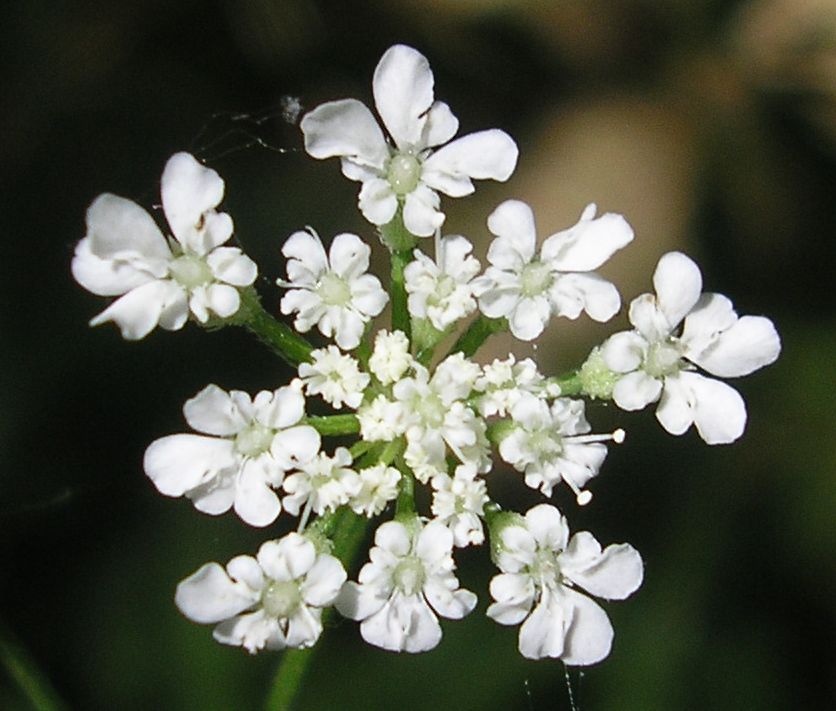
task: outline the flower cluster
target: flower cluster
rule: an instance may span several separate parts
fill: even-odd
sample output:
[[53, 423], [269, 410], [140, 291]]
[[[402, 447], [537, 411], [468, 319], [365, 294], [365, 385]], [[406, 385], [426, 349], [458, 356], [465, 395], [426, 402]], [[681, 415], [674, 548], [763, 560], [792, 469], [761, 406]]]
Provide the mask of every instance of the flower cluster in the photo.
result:
[[[102, 194], [87, 211], [87, 234], [77, 247], [71, 270], [80, 284], [98, 295], [119, 297], [90, 323], [116, 322], [126, 339], [144, 338], [155, 326], [179, 330], [190, 317], [199, 324], [245, 326], [296, 369], [291, 381], [253, 395], [209, 384], [184, 404], [183, 414], [192, 432], [161, 436], [145, 451], [144, 471], [162, 495], [187, 497], [203, 514], [220, 515], [232, 509], [249, 526], [295, 529], [263, 544], [255, 558], [241, 554], [225, 566], [209, 562], [179, 584], [175, 600], [185, 617], [213, 625], [216, 640], [249, 650], [309, 647], [319, 638], [329, 608], [359, 623], [364, 641], [390, 651], [422, 652], [434, 648], [443, 636], [439, 617], [458, 620], [473, 611], [478, 600], [456, 577], [455, 549], [488, 543], [498, 572], [491, 582], [487, 615], [502, 625], [519, 625], [519, 651], [527, 658], [555, 657], [570, 665], [596, 664], [610, 653], [614, 632], [605, 611], [588, 596], [621, 601], [643, 582], [643, 560], [630, 544], [602, 545], [586, 530], [571, 535], [565, 515], [546, 502], [522, 514], [505, 510], [492, 495], [491, 478], [510, 475], [548, 499], [562, 483], [583, 506], [593, 498], [588, 488], [605, 464], [609, 443], [623, 443], [625, 430], [596, 434], [587, 418], [586, 400], [607, 398], [626, 411], [658, 402], [656, 417], [668, 432], [681, 435], [693, 424], [707, 444], [731, 443], [743, 434], [747, 414], [739, 393], [718, 379], [745, 375], [776, 360], [781, 344], [771, 320], [737, 315], [725, 295], [704, 293], [697, 264], [676, 251], [662, 256], [653, 278], [655, 293], [639, 296], [628, 306], [632, 330], [611, 335], [573, 372], [559, 376], [542, 372], [532, 358], [479, 361], [475, 353], [491, 334], [506, 330], [522, 342], [539, 338], [553, 318], [609, 320], [622, 308], [618, 289], [595, 272], [635, 237], [624, 216], [587, 207], [576, 224], [538, 241], [533, 210], [522, 200], [505, 200], [486, 218], [491, 241], [485, 270], [464, 235], [442, 235], [441, 195], [458, 198], [474, 191], [473, 179], [508, 180], [517, 163], [517, 145], [504, 131], [493, 129], [454, 139], [459, 124], [448, 105], [434, 99], [434, 77], [424, 56], [400, 44], [386, 51], [374, 74], [373, 95], [383, 129], [367, 107], [353, 98], [329, 102], [307, 113], [300, 123], [307, 152], [316, 159], [339, 157], [344, 176], [361, 183], [358, 207], [390, 254], [391, 280], [387, 290], [370, 270], [371, 241], [343, 232], [326, 244], [310, 226], [287, 237], [280, 250], [287, 262], [280, 308], [293, 328], [263, 310], [253, 287], [257, 266], [235, 246], [222, 246], [232, 238], [233, 220], [217, 210], [225, 187], [220, 177], [186, 152], [171, 157], [162, 175], [162, 205], [172, 236], [164, 237], [149, 214], [130, 200]], [[365, 523], [379, 518], [372, 546], [355, 582], [347, 579]], [[333, 414], [310, 415], [311, 400], [319, 399]], [[328, 342], [315, 347], [303, 335], [315, 330]], [[392, 320], [374, 327], [388, 303]]]

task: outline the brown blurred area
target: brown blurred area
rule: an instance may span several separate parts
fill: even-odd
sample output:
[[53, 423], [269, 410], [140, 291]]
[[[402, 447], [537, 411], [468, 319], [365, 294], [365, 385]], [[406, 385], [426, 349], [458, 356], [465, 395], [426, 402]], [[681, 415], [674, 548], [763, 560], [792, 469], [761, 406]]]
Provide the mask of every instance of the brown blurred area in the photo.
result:
[[[707, 289], [729, 295], [741, 313], [767, 313], [781, 332], [785, 350], [777, 365], [737, 383], [750, 412], [747, 434], [735, 446], [707, 448], [694, 434], [673, 439], [658, 427], [651, 411], [629, 415], [597, 402], [588, 411], [596, 432], [623, 425], [629, 440], [608, 456], [589, 507], [579, 511], [561, 492], [554, 498], [576, 529], [589, 528], [604, 542], [631, 541], [646, 558], [646, 583], [632, 600], [607, 606], [617, 632], [613, 655], [601, 665], [570, 676], [578, 709], [824, 709], [836, 706], [836, 513], [834, 241], [836, 232], [836, 0], [426, 0], [422, 2], [308, 0], [71, 2], [14, 0], [0, 8], [0, 176], [5, 236], [1, 241], [3, 346], [0, 356], [0, 618], [71, 709], [260, 708], [278, 655], [251, 657], [213, 643], [209, 629], [184, 622], [172, 604], [174, 585], [206, 560], [225, 560], [284, 530], [248, 531], [230, 516], [214, 519], [156, 495], [141, 472], [142, 451], [152, 439], [182, 428], [181, 404], [208, 382], [248, 390], [277, 386], [289, 377], [259, 345], [237, 331], [157, 333], [140, 343], [125, 344], [114, 329], [85, 326], [103, 304], [72, 283], [68, 265], [91, 199], [106, 190], [155, 206], [161, 167], [172, 152], [190, 149], [223, 175], [239, 242], [259, 264], [264, 302], [275, 309], [282, 239], [307, 224], [326, 238], [345, 230], [375, 239], [356, 209], [357, 186], [341, 177], [336, 162], [305, 157], [297, 127], [282, 118], [282, 97], [297, 97], [307, 110], [325, 100], [350, 96], [371, 101], [371, 74], [381, 53], [396, 41], [413, 45], [430, 58], [438, 98], [448, 102], [466, 132], [501, 126], [520, 146], [519, 168], [506, 184], [479, 184], [474, 196], [445, 202], [448, 232], [467, 234], [483, 257], [488, 241], [486, 217], [499, 202], [514, 196], [533, 205], [541, 239], [574, 223], [587, 203], [627, 216], [637, 238], [604, 268], [626, 301], [649, 289], [656, 260], [669, 249], [684, 250], [701, 264]], [[491, 569], [484, 551], [465, 551], [459, 558], [461, 579], [481, 597], [475, 614], [445, 626], [440, 648], [422, 657], [396, 656], [363, 646], [355, 625], [339, 623], [323, 640], [299, 709], [570, 709], [562, 665], [520, 659], [515, 633], [484, 618]], [[571, 368], [626, 318], [610, 323], [554, 321], [535, 355], [547, 374]], [[505, 505], [527, 506], [541, 499], [505, 476], [487, 483]], [[0, 708], [31, 708], [7, 672], [0, 668]], [[483, 355], [532, 354], [533, 347], [498, 337]]]

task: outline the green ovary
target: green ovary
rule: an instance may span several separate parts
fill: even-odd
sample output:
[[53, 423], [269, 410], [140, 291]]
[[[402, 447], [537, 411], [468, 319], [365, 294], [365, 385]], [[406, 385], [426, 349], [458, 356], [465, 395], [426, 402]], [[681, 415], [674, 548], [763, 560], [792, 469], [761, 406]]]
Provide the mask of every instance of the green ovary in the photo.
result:
[[174, 279], [180, 284], [188, 289], [193, 289], [211, 282], [213, 278], [212, 272], [204, 260], [198, 257], [190, 255], [183, 255], [173, 260], [169, 266], [169, 270]]
[[408, 154], [397, 154], [390, 159], [387, 171], [387, 178], [394, 192], [398, 195], [405, 195], [413, 191], [418, 185], [421, 174], [421, 165], [417, 158]]
[[264, 590], [262, 594], [262, 605], [266, 613], [272, 617], [279, 618], [288, 618], [298, 609], [302, 602], [302, 598], [298, 584], [294, 581], [272, 581]]

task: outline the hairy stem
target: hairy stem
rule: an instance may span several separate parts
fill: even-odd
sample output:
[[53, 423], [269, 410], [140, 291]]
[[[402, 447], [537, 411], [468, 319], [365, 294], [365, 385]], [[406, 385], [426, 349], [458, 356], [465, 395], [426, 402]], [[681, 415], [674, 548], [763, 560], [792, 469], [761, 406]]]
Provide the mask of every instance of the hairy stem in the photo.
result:
[[448, 354], [453, 354], [457, 352], [461, 352], [467, 357], [471, 357], [487, 339], [490, 335], [507, 330], [508, 324], [506, 318], [494, 319], [488, 318], [483, 315], [479, 315], [459, 338], [450, 350]]
[[241, 308], [231, 321], [248, 329], [261, 341], [286, 362], [293, 366], [297, 366], [301, 362], [310, 361], [313, 347], [307, 340], [300, 336], [288, 326], [275, 318], [264, 309], [257, 293], [253, 288], [241, 290]]

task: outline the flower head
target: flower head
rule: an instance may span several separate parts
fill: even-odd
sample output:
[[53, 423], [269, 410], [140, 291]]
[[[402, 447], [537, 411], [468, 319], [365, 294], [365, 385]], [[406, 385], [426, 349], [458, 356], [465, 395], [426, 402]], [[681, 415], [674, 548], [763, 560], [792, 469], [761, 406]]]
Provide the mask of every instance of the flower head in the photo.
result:
[[539, 337], [552, 314], [574, 319], [584, 310], [594, 321], [608, 321], [620, 308], [620, 297], [614, 286], [593, 271], [633, 239], [633, 231], [622, 216], [609, 212], [595, 219], [596, 205], [590, 204], [583, 212], [577, 225], [546, 238], [538, 256], [536, 252], [536, 234], [533, 212], [527, 204], [516, 200], [509, 200], [498, 206], [488, 219], [489, 230], [497, 237], [489, 247], [488, 258], [491, 265], [482, 276], [473, 281], [481, 312], [491, 318], [507, 317], [512, 334], [519, 339], [529, 341]]
[[771, 320], [758, 316], [738, 317], [729, 299], [721, 294], [702, 293], [702, 276], [696, 264], [683, 253], [671, 252], [661, 257], [653, 278], [656, 294], [642, 294], [630, 304], [629, 317], [635, 330], [614, 334], [602, 345], [601, 354], [608, 367], [621, 376], [614, 385], [612, 395], [617, 405], [627, 410], [638, 410], [659, 399], [656, 417], [668, 433], [680, 435], [694, 423], [701, 437], [709, 444], [731, 443], [742, 435], [746, 420], [745, 404], [737, 391], [723, 382], [697, 373], [695, 366], [713, 375], [724, 377], [744, 376], [775, 361], [780, 353], [780, 339]]
[[623, 441], [624, 432], [618, 429], [612, 435], [589, 435], [591, 428], [585, 417], [583, 401], [557, 397], [550, 407], [545, 400], [524, 392], [511, 409], [512, 426], [499, 443], [499, 455], [519, 471], [524, 472], [526, 485], [539, 489], [549, 497], [555, 485], [563, 480], [572, 490], [582, 506], [593, 498], [590, 492], [582, 490], [584, 485], [597, 474], [607, 454], [607, 450], [603, 442], [608, 440]]
[[480, 545], [484, 540], [484, 533], [481, 518], [484, 512], [484, 506], [489, 500], [485, 481], [477, 477], [477, 467], [473, 462], [457, 466], [453, 477], [446, 474], [439, 474], [432, 479], [433, 495], [432, 512], [437, 521], [445, 524], [453, 533], [455, 546], [460, 547], [471, 545]]
[[241, 646], [251, 653], [264, 649], [303, 648], [313, 646], [322, 631], [322, 609], [333, 604], [347, 576], [339, 560], [330, 555], [318, 553], [313, 543], [302, 535], [291, 533], [279, 540], [268, 541], [261, 546], [256, 557], [242, 555], [231, 560], [225, 569], [217, 563], [207, 563], [177, 586], [175, 601], [182, 613], [195, 622], [216, 625], [213, 635], [217, 641], [228, 645]]
[[360, 371], [358, 362], [349, 355], [341, 353], [336, 346], [330, 345], [324, 349], [317, 349], [311, 352], [312, 362], [304, 362], [299, 365], [298, 372], [308, 395], [321, 395], [325, 401], [335, 408], [340, 408], [345, 404], [355, 409], [361, 404], [364, 390], [370, 381], [370, 376]]
[[281, 511], [281, 504], [274, 490], [282, 484], [286, 472], [313, 459], [320, 447], [320, 436], [311, 426], [298, 424], [304, 413], [304, 397], [297, 386], [286, 386], [273, 391], [261, 391], [254, 399], [240, 391], [227, 392], [215, 385], [209, 385], [184, 405], [184, 415], [190, 426], [201, 434], [174, 434], [154, 441], [146, 450], [144, 460], [145, 472], [160, 492], [169, 496], [188, 496], [198, 510], [215, 515], [223, 513], [232, 508], [247, 524], [263, 527], [274, 521]]
[[350, 350], [358, 347], [366, 323], [381, 312], [389, 299], [377, 278], [368, 273], [370, 249], [358, 236], [348, 233], [339, 234], [333, 240], [327, 255], [318, 235], [311, 230], [297, 232], [290, 236], [282, 248], [283, 255], [288, 258], [287, 267], [288, 280], [276, 280], [279, 285], [290, 289], [281, 300], [280, 308], [283, 314], [297, 313], [293, 326], [303, 334], [316, 325], [321, 333], [327, 337], [333, 337], [340, 348]]
[[161, 181], [162, 204], [172, 235], [167, 241], [149, 213], [132, 201], [107, 193], [96, 198], [87, 211], [87, 235], [77, 245], [72, 265], [73, 277], [85, 288], [98, 295], [120, 297], [90, 322], [93, 326], [112, 320], [120, 327], [123, 337], [132, 340], [141, 339], [158, 325], [167, 330], [178, 330], [184, 325], [190, 313], [201, 323], [207, 322], [211, 312], [222, 319], [234, 315], [240, 308], [238, 288], [252, 285], [258, 272], [255, 263], [235, 247], [221, 247], [232, 236], [233, 224], [229, 215], [214, 210], [223, 198], [224, 182], [215, 171], [203, 166], [190, 154], [181, 152], [168, 159]]
[[441, 639], [441, 629], [436, 615], [452, 619], [462, 618], [472, 610], [477, 598], [472, 592], [461, 589], [454, 573], [455, 565], [452, 557], [453, 535], [442, 523], [432, 521], [423, 527], [416, 518], [407, 525], [399, 521], [387, 521], [376, 530], [375, 545], [370, 552], [370, 562], [365, 564], [359, 574], [359, 583], [349, 582], [345, 584], [336, 605], [339, 612], [349, 618], [361, 621], [361, 634], [368, 643], [393, 651], [421, 652], [434, 648]]
[[534, 659], [546, 657], [558, 658], [568, 665], [588, 665], [603, 660], [610, 652], [614, 632], [607, 615], [593, 600], [577, 591], [577, 587], [605, 600], [621, 600], [633, 593], [642, 584], [643, 564], [638, 552], [628, 544], [613, 544], [602, 550], [597, 540], [588, 532], [578, 532], [570, 539], [566, 520], [553, 505], [541, 504], [529, 510], [520, 524], [503, 527], [495, 544], [497, 564], [502, 573], [491, 580], [490, 591], [495, 601], [487, 610], [488, 615], [501, 624], [508, 625], [522, 624], [519, 635], [519, 650], [523, 656]]
[[414, 251], [415, 260], [407, 265], [404, 272], [409, 312], [413, 318], [428, 319], [436, 330], [443, 331], [474, 311], [476, 307], [471, 281], [481, 269], [478, 260], [471, 256], [472, 244], [463, 236], [448, 236], [438, 240], [435, 262], [418, 249]]
[[304, 504], [308, 505], [313, 512], [320, 515], [327, 511], [331, 511], [348, 502], [351, 497], [359, 493], [362, 483], [357, 473], [351, 468], [352, 458], [348, 449], [339, 446], [331, 457], [321, 452], [315, 457], [299, 465], [299, 471], [293, 473], [284, 480], [283, 487], [287, 494], [283, 500], [283, 505], [290, 513], [297, 515]]
[[369, 109], [354, 98], [325, 103], [304, 116], [301, 122], [307, 152], [315, 158], [341, 157], [343, 175], [362, 184], [359, 196], [359, 207], [365, 218], [375, 225], [383, 225], [391, 221], [402, 203], [404, 223], [408, 231], [417, 236], [430, 236], [443, 223], [445, 215], [439, 210], [438, 191], [452, 197], [460, 197], [474, 192], [473, 179], [507, 180], [515, 168], [518, 152], [516, 144], [505, 132], [495, 129], [479, 132], [451, 141], [458, 129], [458, 121], [445, 103], [434, 101], [434, 78], [427, 59], [413, 48], [397, 44], [384, 53], [374, 73], [373, 88], [375, 105], [390, 139], [386, 137]]

